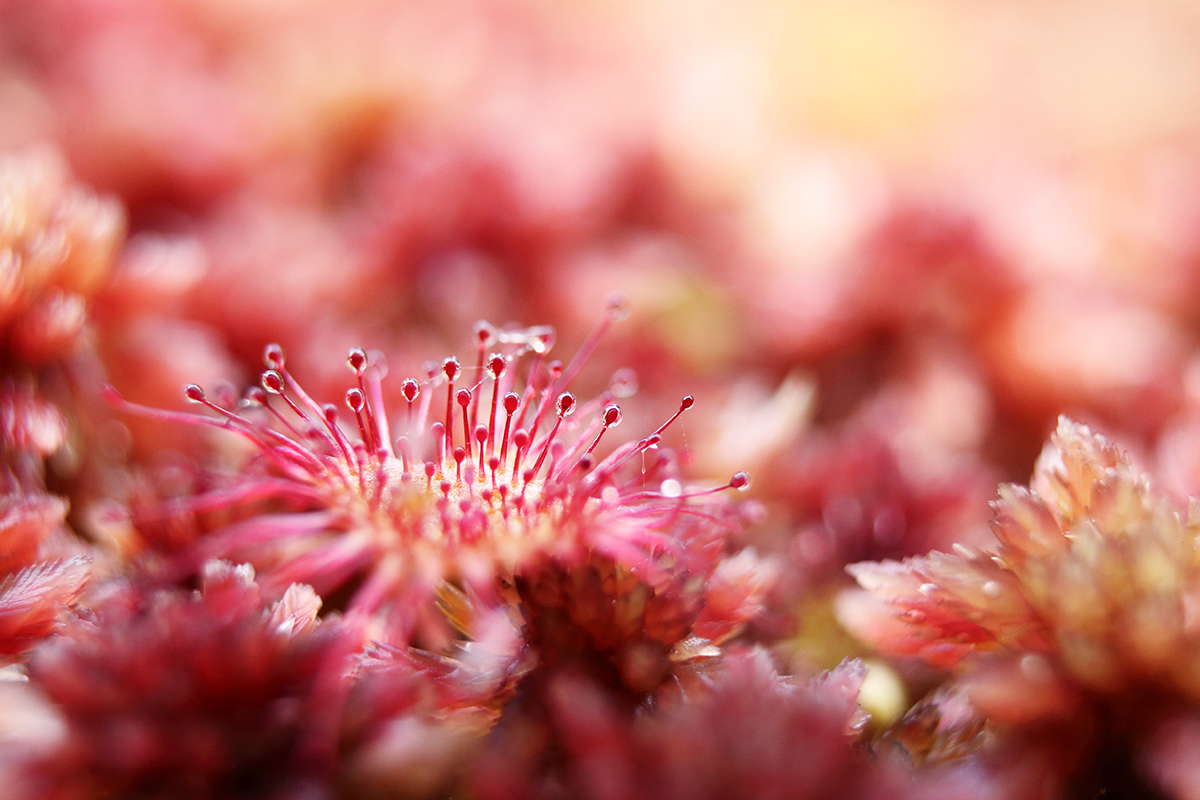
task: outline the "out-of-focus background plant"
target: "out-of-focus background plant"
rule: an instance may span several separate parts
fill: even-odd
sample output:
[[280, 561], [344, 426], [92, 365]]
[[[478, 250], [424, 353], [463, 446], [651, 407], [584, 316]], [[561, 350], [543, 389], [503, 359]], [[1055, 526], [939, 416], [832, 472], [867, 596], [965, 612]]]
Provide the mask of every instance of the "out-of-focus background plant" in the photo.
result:
[[[4, 768], [24, 796], [91, 797], [88, 791], [262, 792], [397, 796], [469, 791], [480, 797], [903, 796], [1199, 796], [1194, 683], [1171, 671], [1191, 662], [1193, 530], [1187, 500], [1200, 490], [1200, 11], [1187, 2], [805, 0], [801, 2], [253, 0], [0, 0], [0, 408], [5, 473], [0, 521], [0, 651], [12, 675]], [[319, 598], [280, 582], [296, 552], [210, 547], [210, 556], [255, 561], [256, 571], [216, 561], [179, 573], [175, 551], [266, 513], [325, 514], [336, 502], [222, 483], [215, 468], [262, 469], [238, 443], [161, 415], [119, 413], [101, 398], [106, 383], [132, 404], [179, 411], [193, 382], [219, 399], [258, 381], [265, 345], [282, 344], [290, 374], [321, 402], [356, 386], [345, 353], [363, 346], [382, 379], [375, 402], [403, 418], [403, 378], [420, 379], [435, 411], [445, 402], [440, 359], [455, 354], [472, 370], [477, 319], [511, 330], [553, 325], [564, 361], [583, 344], [614, 289], [626, 308], [572, 388], [582, 398], [620, 398], [629, 443], [655, 429], [688, 393], [698, 400], [662, 437], [675, 455], [646, 467], [665, 499], [749, 471], [750, 489], [711, 513], [727, 527], [688, 538], [683, 552], [708, 584], [688, 588], [681, 561], [620, 591], [558, 586], [625, 567], [631, 551], [594, 556], [594, 531], [580, 522], [588, 558], [524, 552], [500, 589], [424, 605], [477, 647], [469, 655], [428, 640], [368, 644], [351, 611], [373, 572], [357, 562]], [[1069, 585], [1114, 586], [1113, 565], [1162, 548], [1175, 568], [1145, 566], [1141, 626], [1175, 625], [1183, 632], [1149, 644], [1110, 620], [1090, 632], [1115, 648], [1160, 648], [1107, 683], [1078, 666], [1079, 620], [1044, 607], [1044, 583], [1062, 560], [1011, 543], [1027, 527], [1032, 541], [1108, 542], [1072, 555]], [[644, 661], [622, 640], [583, 665], [561, 655], [560, 611], [591, 636], [576, 607], [625, 599], [652, 590], [685, 619]], [[264, 665], [253, 677], [143, 672], [127, 659], [131, 647], [167, 658], [172, 632], [195, 628], [190, 664], [217, 656], [225, 637]], [[1030, 512], [1005, 489], [995, 541], [989, 528], [997, 483], [1025, 484], [1054, 430], [1031, 489], [1046, 501], [1059, 483], [1121, 509]], [[238, 698], [259, 743], [230, 773], [221, 766], [247, 729], [203, 707], [215, 696]], [[925, 599], [1018, 659], [963, 656], [965, 628], [924, 624]], [[1016, 607], [1040, 620], [1023, 639], [997, 620]], [[214, 782], [156, 783], [189, 760]], [[179, 717], [187, 730], [163, 754], [147, 743]], [[359, 679], [344, 696], [328, 687], [352, 654]], [[854, 575], [893, 606], [868, 606], [844, 567], [868, 560]], [[342, 730], [301, 724], [316, 709], [336, 708]], [[599, 489], [562, 473], [563, 492]], [[1037, 683], [1036, 713], [1015, 701]], [[916, 646], [893, 623], [916, 627]]]

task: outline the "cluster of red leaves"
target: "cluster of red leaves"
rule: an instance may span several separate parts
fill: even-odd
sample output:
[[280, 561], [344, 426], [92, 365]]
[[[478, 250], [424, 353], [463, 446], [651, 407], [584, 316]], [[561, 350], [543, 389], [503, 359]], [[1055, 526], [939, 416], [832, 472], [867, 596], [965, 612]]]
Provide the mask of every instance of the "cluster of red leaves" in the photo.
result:
[[1187, 797], [1196, 783], [1193, 754], [1185, 743], [1198, 700], [1195, 610], [1198, 585], [1195, 508], [1180, 510], [1108, 440], [1065, 418], [1039, 460], [1029, 487], [1003, 485], [994, 505], [996, 546], [990, 552], [967, 549], [895, 561], [855, 564], [849, 568], [865, 591], [844, 594], [839, 609], [843, 622], [862, 639], [889, 655], [913, 656], [954, 671], [955, 679], [922, 711], [941, 726], [941, 706], [956, 706], [955, 717], [994, 726], [1001, 741], [1053, 751], [1079, 792], [1104, 784], [1093, 764], [1124, 759], [1145, 781], [1172, 796]]
[[125, 586], [70, 620], [61, 635], [36, 652], [28, 668], [30, 683], [59, 709], [66, 727], [61, 744], [31, 768], [46, 786], [47, 796], [230, 797], [296, 796], [307, 781], [327, 780], [328, 760], [319, 757], [334, 744], [320, 739], [334, 734], [321, 701], [341, 666], [338, 624], [317, 621], [320, 600], [306, 587], [294, 586], [277, 602], [264, 607], [251, 569], [213, 561], [205, 570], [197, 593], [174, 590], [146, 593]]

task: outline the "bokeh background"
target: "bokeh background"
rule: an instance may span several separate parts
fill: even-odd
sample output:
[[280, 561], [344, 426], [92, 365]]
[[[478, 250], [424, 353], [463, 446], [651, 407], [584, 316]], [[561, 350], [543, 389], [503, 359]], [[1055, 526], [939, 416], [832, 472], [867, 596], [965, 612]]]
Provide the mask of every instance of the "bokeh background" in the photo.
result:
[[[472, 323], [554, 324], [567, 356], [586, 337], [612, 290], [625, 294], [629, 313], [595, 358], [598, 383], [620, 366], [634, 369], [640, 389], [630, 420], [665, 419], [685, 392], [701, 400], [672, 434], [697, 479], [749, 469], [762, 520], [749, 536], [788, 563], [767, 629], [796, 633], [799, 649], [820, 663], [844, 654], [814, 613], [846, 579], [843, 564], [983, 540], [997, 480], [1023, 481], [1060, 412], [1096, 425], [1120, 441], [1180, 499], [1200, 491], [1200, 225], [1200, 6], [1180, 0], [977, 0], [489, 2], [378, 2], [370, 0], [6, 0], [0, 3], [0, 149], [34, 158], [43, 181], [78, 179], [124, 209], [105, 229], [119, 254], [85, 281], [50, 281], [42, 326], [79, 333], [64, 354], [36, 338], [15, 346], [19, 362], [75, 358], [94, 387], [108, 380], [133, 401], [180, 407], [184, 383], [241, 386], [255, 378], [264, 344], [278, 340], [315, 396], [346, 387], [345, 351], [359, 345], [387, 354], [393, 393], [430, 358], [472, 354]], [[73, 524], [95, 528], [86, 491], [71, 486], [72, 459], [59, 456], [50, 486], [76, 496]], [[130, 422], [111, 447], [151, 460], [163, 436]]]

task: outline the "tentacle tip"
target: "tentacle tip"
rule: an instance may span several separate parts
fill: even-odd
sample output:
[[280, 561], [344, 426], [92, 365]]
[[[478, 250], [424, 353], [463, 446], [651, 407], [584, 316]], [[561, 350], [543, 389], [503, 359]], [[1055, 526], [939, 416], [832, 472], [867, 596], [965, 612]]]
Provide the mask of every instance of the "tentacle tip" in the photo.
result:
[[284, 383], [280, 374], [276, 370], [272, 369], [264, 372], [261, 377], [261, 386], [268, 392], [274, 394], [281, 394], [284, 389]]
[[285, 364], [285, 355], [281, 346], [277, 343], [269, 343], [264, 350], [264, 362], [267, 367], [272, 370], [279, 370], [283, 368]]
[[360, 376], [362, 375], [368, 362], [367, 356], [364, 350], [358, 346], [350, 350], [347, 359], [347, 363], [350, 369]]
[[620, 292], [613, 292], [606, 297], [605, 306], [605, 313], [610, 321], [615, 322], [621, 321], [627, 318], [629, 314], [629, 301], [627, 296]]
[[123, 405], [125, 400], [116, 388], [113, 385], [105, 383], [100, 390], [100, 395], [104, 402], [114, 407]]

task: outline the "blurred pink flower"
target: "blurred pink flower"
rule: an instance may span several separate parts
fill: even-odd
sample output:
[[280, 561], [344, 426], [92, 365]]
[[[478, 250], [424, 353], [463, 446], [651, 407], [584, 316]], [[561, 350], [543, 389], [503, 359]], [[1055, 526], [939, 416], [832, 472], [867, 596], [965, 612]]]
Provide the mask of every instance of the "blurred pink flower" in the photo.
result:
[[55, 150], [43, 149], [0, 157], [0, 277], [0, 338], [11, 355], [27, 365], [65, 357], [74, 349], [86, 318], [86, 300], [102, 286], [124, 237], [124, 212], [114, 200], [97, 196], [94, 192], [73, 181], [63, 157]]

